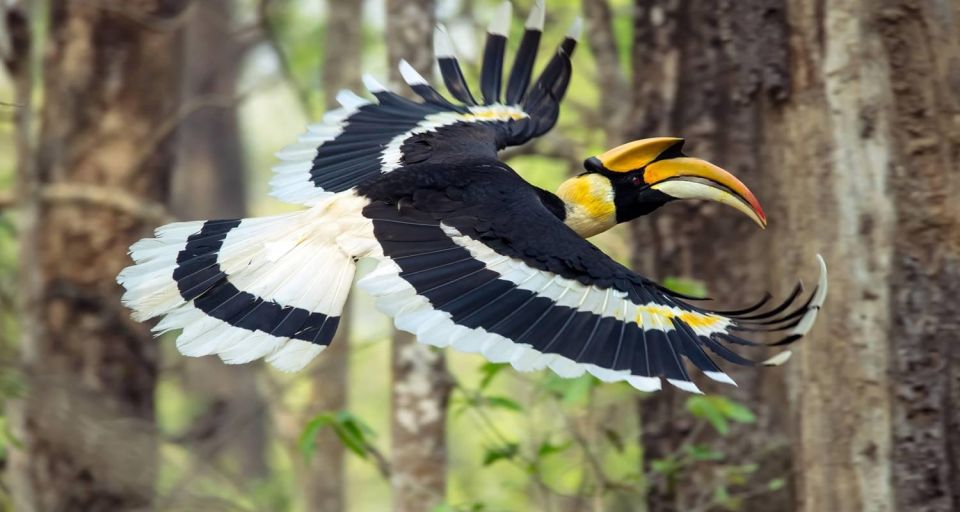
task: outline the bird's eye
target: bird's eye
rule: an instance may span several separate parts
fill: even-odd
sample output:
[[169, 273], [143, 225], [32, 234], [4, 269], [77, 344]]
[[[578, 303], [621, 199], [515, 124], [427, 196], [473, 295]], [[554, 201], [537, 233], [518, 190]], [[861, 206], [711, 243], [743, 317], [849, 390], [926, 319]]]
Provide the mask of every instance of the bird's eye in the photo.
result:
[[635, 186], [639, 186], [643, 184], [644, 183], [641, 177], [639, 176], [634, 176], [632, 177], [631, 178], [631, 183]]

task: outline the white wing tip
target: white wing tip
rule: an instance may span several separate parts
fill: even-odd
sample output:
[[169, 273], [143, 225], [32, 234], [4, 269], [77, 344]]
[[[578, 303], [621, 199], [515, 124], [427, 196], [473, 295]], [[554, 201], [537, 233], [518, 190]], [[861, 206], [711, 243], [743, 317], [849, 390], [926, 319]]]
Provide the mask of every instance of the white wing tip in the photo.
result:
[[715, 381], [728, 384], [737, 387], [736, 382], [727, 374], [723, 372], [705, 371], [704, 374], [709, 378]]
[[818, 254], [817, 258], [820, 270], [817, 287], [813, 297], [807, 310], [801, 319], [789, 334], [793, 336], [804, 336], [812, 329], [820, 309], [824, 302], [826, 297], [828, 285], [826, 264], [822, 256]]
[[337, 92], [336, 99], [344, 108], [354, 110], [369, 103], [369, 102], [348, 89], [343, 89]]
[[388, 89], [371, 75], [369, 74], [364, 74], [362, 77], [362, 81], [364, 85], [370, 93], [386, 92]]
[[418, 85], [428, 85], [428, 83], [424, 77], [405, 60], [403, 58], [399, 63], [399, 70], [404, 81], [411, 86]]
[[692, 393], [699, 394], [704, 394], [693, 382], [689, 381], [682, 380], [676, 379], [667, 379], [667, 382], [679, 389]]
[[628, 383], [635, 388], [641, 391], [652, 392], [660, 390], [662, 386], [661, 379], [657, 377], [652, 377], [634, 376], [632, 375], [626, 378], [627, 383]]
[[570, 39], [577, 40], [581, 37], [582, 32], [583, 28], [583, 21], [581, 17], [576, 17], [567, 32], [566, 37]]
[[792, 354], [791, 350], [786, 350], [775, 355], [766, 360], [762, 364], [766, 366], [779, 366], [784, 364], [791, 358]]
[[455, 58], [456, 53], [451, 38], [443, 25], [437, 25], [434, 30], [434, 52], [437, 59], [444, 58]]
[[819, 266], [820, 273], [817, 291], [813, 301], [813, 306], [819, 308], [823, 303], [826, 297], [828, 286], [828, 277], [826, 264], [824, 258], [819, 254], [816, 255]]
[[545, 19], [545, 11], [544, 0], [536, 0], [529, 14], [524, 27], [529, 30], [543, 31]]
[[512, 13], [512, 4], [508, 1], [504, 1], [498, 6], [490, 23], [488, 26], [488, 33], [496, 35], [507, 36], [509, 31]]

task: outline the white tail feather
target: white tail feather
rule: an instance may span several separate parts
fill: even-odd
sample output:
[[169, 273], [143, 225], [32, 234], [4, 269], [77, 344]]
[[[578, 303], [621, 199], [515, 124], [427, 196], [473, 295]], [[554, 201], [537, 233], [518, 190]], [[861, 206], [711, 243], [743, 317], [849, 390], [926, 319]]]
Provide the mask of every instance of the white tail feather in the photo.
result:
[[[182, 328], [177, 341], [178, 350], [186, 356], [218, 355], [228, 364], [240, 364], [263, 358], [282, 371], [297, 371], [323, 350], [329, 341], [350, 289], [355, 269], [356, 250], [373, 246], [362, 239], [372, 236], [360, 211], [367, 201], [349, 192], [332, 197], [308, 210], [296, 213], [224, 223], [182, 222], [157, 228], [154, 238], [141, 240], [131, 247], [131, 256], [136, 264], [122, 271], [117, 281], [127, 289], [123, 299], [137, 320], [163, 316], [153, 329], [157, 334]], [[173, 274], [178, 267], [193, 261], [192, 272], [204, 272], [189, 285], [195, 288], [200, 281], [210, 290], [197, 289], [197, 300], [186, 301]], [[192, 257], [182, 262], [176, 261], [190, 242], [194, 244]], [[341, 234], [350, 242], [345, 249], [337, 241]], [[217, 269], [227, 276], [218, 280]], [[304, 324], [306, 316], [312, 323]]]

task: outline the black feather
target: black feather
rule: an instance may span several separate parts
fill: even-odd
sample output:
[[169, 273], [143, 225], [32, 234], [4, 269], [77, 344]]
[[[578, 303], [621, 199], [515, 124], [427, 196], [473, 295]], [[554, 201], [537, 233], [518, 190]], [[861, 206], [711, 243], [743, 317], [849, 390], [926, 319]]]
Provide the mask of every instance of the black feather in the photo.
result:
[[450, 93], [458, 100], [467, 105], [478, 105], [473, 96], [461, 70], [458, 60], [452, 57], [442, 57], [437, 60], [445, 85]]
[[504, 56], [507, 40], [505, 36], [498, 34], [488, 33], [484, 51], [481, 75], [481, 92], [484, 99], [484, 103], [488, 105], [500, 102], [500, 95], [502, 76]]
[[517, 52], [507, 84], [506, 93], [506, 103], [510, 105], [519, 104], [523, 101], [530, 82], [539, 44], [542, 34], [541, 30], [527, 29], [524, 34]]

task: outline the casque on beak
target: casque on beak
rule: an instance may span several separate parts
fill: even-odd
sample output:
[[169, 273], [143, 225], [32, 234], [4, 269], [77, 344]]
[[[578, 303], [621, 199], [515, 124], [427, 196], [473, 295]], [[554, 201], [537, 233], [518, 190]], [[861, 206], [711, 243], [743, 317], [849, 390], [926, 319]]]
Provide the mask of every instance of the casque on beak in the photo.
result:
[[625, 173], [643, 172], [642, 177], [644, 185], [677, 199], [702, 199], [715, 201], [732, 207], [745, 214], [762, 228], [766, 227], [767, 221], [760, 203], [751, 191], [737, 178], [725, 170], [707, 161], [686, 156], [681, 151], [684, 142], [682, 138], [660, 137], [631, 142], [617, 147], [588, 160], [587, 167], [601, 167], [600, 172]]

